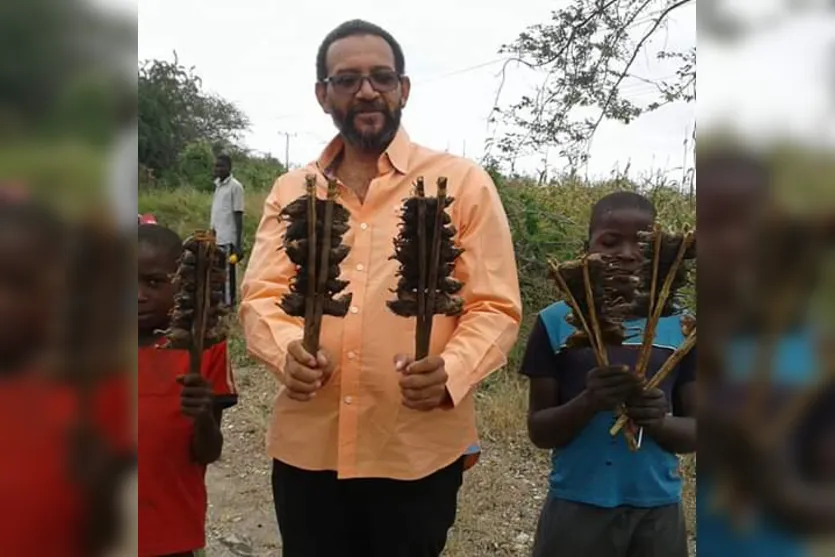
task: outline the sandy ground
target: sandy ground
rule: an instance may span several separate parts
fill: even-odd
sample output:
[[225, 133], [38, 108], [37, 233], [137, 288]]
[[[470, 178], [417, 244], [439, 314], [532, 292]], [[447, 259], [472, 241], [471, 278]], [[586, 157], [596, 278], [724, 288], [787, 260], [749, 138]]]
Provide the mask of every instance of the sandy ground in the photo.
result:
[[[480, 424], [484, 452], [477, 466], [468, 472], [460, 495], [457, 521], [451, 532], [445, 557], [529, 556], [540, 507], [545, 495], [545, 481], [548, 471], [547, 454], [533, 448], [526, 438], [521, 414], [524, 410], [523, 392], [519, 388], [499, 387], [479, 394]], [[262, 557], [279, 555], [280, 539], [273, 509], [270, 482], [270, 465], [264, 451], [264, 436], [269, 417], [274, 386], [272, 376], [256, 368], [243, 368], [236, 371], [241, 396], [239, 405], [226, 413], [223, 426], [226, 442], [223, 459], [209, 468], [207, 481], [209, 490], [208, 545], [208, 557]], [[687, 493], [688, 515], [692, 524], [692, 497]]]

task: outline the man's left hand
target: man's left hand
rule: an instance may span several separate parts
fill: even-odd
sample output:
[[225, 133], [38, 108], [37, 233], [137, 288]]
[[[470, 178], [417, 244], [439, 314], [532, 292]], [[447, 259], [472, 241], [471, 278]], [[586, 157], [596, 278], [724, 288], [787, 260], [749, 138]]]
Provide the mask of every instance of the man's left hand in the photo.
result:
[[643, 390], [626, 401], [626, 411], [628, 416], [636, 426], [642, 427], [649, 432], [660, 427], [663, 423], [668, 413], [669, 407], [665, 394], [662, 390], [656, 388], [648, 390]]
[[448, 378], [445, 368], [444, 360], [437, 356], [431, 356], [415, 362], [412, 358], [404, 355], [397, 355], [395, 359], [395, 368], [401, 375], [399, 382], [401, 390], [403, 405], [411, 409], [423, 411], [428, 411], [451, 403], [446, 386]]

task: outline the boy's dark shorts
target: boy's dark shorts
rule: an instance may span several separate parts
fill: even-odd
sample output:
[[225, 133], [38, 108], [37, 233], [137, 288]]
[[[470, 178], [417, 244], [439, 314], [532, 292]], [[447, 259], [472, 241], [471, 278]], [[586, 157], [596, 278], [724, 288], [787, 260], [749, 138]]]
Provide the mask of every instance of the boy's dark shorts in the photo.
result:
[[679, 504], [650, 508], [624, 507], [604, 508], [547, 497], [539, 520], [532, 557], [688, 557], [687, 536], [682, 510]]

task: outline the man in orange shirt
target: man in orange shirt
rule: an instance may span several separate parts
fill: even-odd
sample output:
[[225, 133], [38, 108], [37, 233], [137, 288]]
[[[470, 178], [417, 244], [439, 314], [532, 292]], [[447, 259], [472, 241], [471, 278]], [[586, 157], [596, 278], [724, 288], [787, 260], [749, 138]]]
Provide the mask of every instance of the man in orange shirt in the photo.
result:
[[[280, 384], [267, 449], [274, 461], [273, 488], [284, 556], [438, 557], [445, 546], [448, 530], [455, 520], [457, 497], [468, 451], [477, 443], [473, 391], [480, 381], [504, 364], [518, 334], [521, 304], [515, 260], [508, 222], [490, 175], [471, 161], [413, 144], [399, 122], [410, 93], [402, 49], [389, 33], [364, 21], [350, 21], [338, 27], [324, 39], [317, 56], [316, 98], [340, 132], [315, 163], [279, 177], [268, 197], [243, 285], [240, 313], [250, 353], [274, 372]], [[453, 275], [464, 283], [465, 308], [461, 317], [435, 317], [429, 358], [413, 363], [408, 355], [414, 350], [415, 321], [397, 317], [385, 306], [396, 283], [397, 262], [391, 260], [401, 204], [418, 176], [424, 176], [430, 195], [438, 176], [448, 177], [450, 195], [456, 197], [450, 211], [463, 252]], [[320, 196], [324, 195], [327, 176], [338, 180], [340, 201], [350, 213], [350, 230], [344, 240], [352, 249], [341, 266], [342, 278], [350, 281], [353, 303], [345, 319], [324, 318], [319, 354], [307, 354], [301, 346], [302, 322], [283, 313], [276, 303], [287, 292], [296, 268], [279, 248], [285, 227], [277, 218], [282, 208], [304, 193], [305, 174], [317, 175]]]

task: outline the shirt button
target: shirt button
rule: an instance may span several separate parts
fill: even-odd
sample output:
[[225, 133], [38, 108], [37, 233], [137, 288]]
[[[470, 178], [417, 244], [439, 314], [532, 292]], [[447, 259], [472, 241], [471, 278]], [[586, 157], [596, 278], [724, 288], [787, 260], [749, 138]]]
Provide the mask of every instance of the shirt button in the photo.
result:
[[348, 359], [352, 359], [351, 360], [355, 359], [356, 355], [353, 351], [349, 352], [347, 354]]
[[351, 396], [346, 396], [344, 399], [345, 404], [349, 405], [352, 404], [353, 400]]
[[353, 314], [357, 314], [359, 312], [359, 308], [355, 306], [353, 306], [350, 308], [350, 312]]
[[366, 230], [368, 227], [367, 223], [362, 223], [361, 222], [360, 227], [362, 230]]
[[358, 271], [362, 271], [364, 268], [365, 267], [361, 264], [359, 264], [356, 266], [356, 270]]

